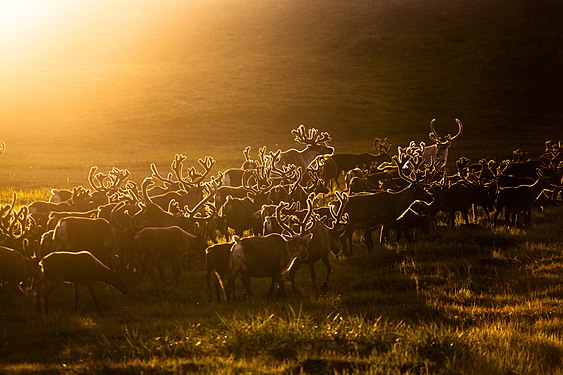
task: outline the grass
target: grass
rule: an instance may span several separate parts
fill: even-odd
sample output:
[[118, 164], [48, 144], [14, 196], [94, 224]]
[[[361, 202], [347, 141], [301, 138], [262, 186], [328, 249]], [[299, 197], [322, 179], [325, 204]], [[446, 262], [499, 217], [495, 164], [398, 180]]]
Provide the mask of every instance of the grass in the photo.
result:
[[[117, 292], [100, 286], [96, 290], [105, 316], [97, 316], [89, 299], [83, 296], [80, 313], [72, 313], [72, 289], [64, 286], [53, 293], [51, 314], [46, 316], [35, 311], [33, 295], [0, 294], [1, 322], [0, 368], [9, 373], [49, 372], [110, 373], [142, 372], [155, 373], [238, 373], [242, 372], [277, 373], [521, 373], [540, 374], [561, 372], [563, 353], [563, 315], [561, 310], [563, 262], [560, 207], [535, 214], [536, 225], [530, 229], [493, 228], [487, 221], [479, 226], [461, 226], [451, 230], [439, 229], [410, 246], [404, 244], [380, 246], [369, 255], [361, 243], [356, 243], [356, 256], [347, 260], [332, 260], [334, 268], [329, 294], [314, 299], [308, 272], [300, 271], [297, 278], [303, 297], [292, 295], [266, 303], [268, 280], [253, 280], [254, 300], [240, 299], [232, 306], [208, 304], [203, 271], [193, 270], [183, 274], [179, 286], [168, 284], [156, 289], [149, 278], [139, 283], [134, 275], [125, 275], [132, 292], [127, 296], [119, 296]], [[317, 265], [317, 272], [323, 275], [324, 269]]]

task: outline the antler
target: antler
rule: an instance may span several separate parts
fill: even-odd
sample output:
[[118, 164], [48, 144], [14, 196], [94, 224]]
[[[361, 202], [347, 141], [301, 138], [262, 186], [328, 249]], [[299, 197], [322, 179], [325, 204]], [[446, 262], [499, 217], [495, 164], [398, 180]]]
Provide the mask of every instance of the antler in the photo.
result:
[[36, 226], [35, 220], [29, 215], [29, 210], [28, 206], [21, 206], [19, 210], [15, 211], [14, 207], [16, 200], [16, 193], [14, 193], [12, 203], [4, 206], [0, 208], [0, 234], [8, 238], [15, 240], [22, 238], [26, 234], [34, 230]]
[[[432, 119], [430, 123], [430, 127], [431, 131], [429, 135], [429, 138], [433, 141], [437, 143], [444, 143], [444, 141], [438, 134], [435, 129], [435, 123], [436, 119]], [[458, 126], [458, 130], [455, 136], [453, 136], [449, 133], [444, 137], [445, 141], [446, 142], [450, 142], [457, 138], [462, 132], [463, 128], [462, 122], [459, 119], [455, 118], [455, 120]]]
[[0, 139], [0, 158], [3, 155], [6, 149], [6, 144], [2, 141]]
[[329, 205], [329, 211], [331, 215], [331, 220], [329, 220], [329, 225], [326, 226], [330, 229], [334, 229], [338, 225], [344, 225], [348, 224], [349, 219], [349, 215], [346, 213], [344, 213], [344, 209], [348, 201], [348, 196], [345, 192], [343, 193], [335, 190], [335, 194], [339, 203], [338, 208], [335, 208], [335, 205]]
[[295, 137], [296, 142], [305, 144], [310, 145], [315, 145], [320, 143], [327, 142], [331, 140], [331, 135], [327, 132], [322, 132], [319, 136], [319, 130], [315, 128], [311, 128], [307, 132], [305, 127], [302, 123], [298, 128], [291, 131], [291, 132]]
[[[458, 126], [458, 131], [455, 136], [452, 137], [447, 137], [451, 140], [453, 140], [455, 139], [460, 135], [461, 135], [463, 128], [462, 122], [458, 119], [456, 118], [455, 120]], [[447, 135], [449, 136], [449, 134]]]
[[[410, 183], [418, 183], [421, 179], [416, 173], [420, 165], [424, 160], [421, 158], [417, 158], [413, 163], [412, 159], [414, 159], [412, 155], [407, 154], [403, 154], [399, 156], [395, 155], [392, 158], [398, 168], [397, 172], [398, 172], [399, 177]], [[404, 170], [408, 163], [410, 171], [408, 176]], [[410, 177], [414, 173], [415, 178]]]
[[172, 180], [172, 174], [170, 171], [167, 176], [167, 177], [162, 176], [158, 171], [156, 166], [154, 162], [150, 164], [150, 169], [152, 173], [152, 177], [155, 178], [164, 183], [165, 186], [168, 186], [178, 184], [178, 181], [176, 181]]
[[[208, 194], [190, 210], [188, 206], [186, 205], [182, 208], [179, 203], [175, 200], [170, 201], [170, 206], [174, 207], [184, 216], [188, 218], [194, 219], [205, 220], [211, 218], [215, 212], [215, 208], [212, 204], [208, 203], [214, 197], [217, 190], [221, 185], [222, 173], [220, 172], [217, 177], [217, 178], [213, 176], [209, 182], [205, 184], [205, 188], [204, 189]], [[203, 207], [207, 208], [205, 217], [202, 215], [201, 210]]]
[[373, 142], [373, 146], [374, 150], [378, 152], [379, 156], [380, 155], [388, 154], [392, 146], [392, 145], [387, 137], [384, 138], [383, 141], [379, 138], [375, 137]]
[[[317, 215], [314, 214], [313, 207], [314, 195], [312, 192], [307, 199], [307, 209], [304, 217], [301, 221], [297, 216], [297, 203], [290, 204], [286, 202], [281, 202], [276, 209], [276, 219], [284, 232], [286, 232], [290, 235], [294, 235], [298, 234], [303, 235], [312, 229], [317, 220]], [[293, 228], [293, 226], [298, 226], [299, 230], [297, 233]]]
[[268, 169], [262, 165], [258, 165], [256, 169], [245, 170], [242, 181], [244, 188], [256, 194], [264, 193], [274, 186], [274, 184], [268, 173]]
[[98, 191], [105, 192], [106, 190], [103, 183], [103, 173], [96, 173], [98, 168], [96, 167], [98, 166], [92, 166], [89, 171], [88, 177], [88, 181], [91, 187], [96, 191]]
[[126, 181], [130, 174], [129, 170], [125, 169], [120, 169], [114, 166], [107, 174], [101, 173], [103, 172], [96, 173], [98, 168], [95, 166], [91, 166], [88, 176], [88, 180], [91, 187], [96, 191], [106, 193], [109, 195], [116, 193], [119, 189], [122, 182]]
[[183, 179], [182, 181], [191, 187], [199, 186], [205, 178], [209, 173], [216, 162], [211, 156], [207, 156], [203, 159], [198, 159], [198, 163], [202, 166], [204, 170], [203, 173], [198, 173], [195, 167], [191, 167], [188, 172], [187, 180]]
[[150, 197], [147, 192], [149, 188], [153, 186], [155, 183], [152, 177], [146, 177], [143, 181], [141, 185], [141, 198], [143, 202], [148, 203], [153, 203]]

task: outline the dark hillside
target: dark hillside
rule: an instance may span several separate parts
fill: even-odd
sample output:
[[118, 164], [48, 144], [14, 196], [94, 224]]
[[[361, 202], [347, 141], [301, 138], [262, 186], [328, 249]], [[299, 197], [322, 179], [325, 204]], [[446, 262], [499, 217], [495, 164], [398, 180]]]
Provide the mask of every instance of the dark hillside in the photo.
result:
[[[111, 12], [101, 7], [81, 24], [68, 26], [67, 35], [40, 58], [44, 65], [37, 67], [37, 60], [25, 61], [26, 70], [6, 71], [2, 75], [8, 84], [0, 92], [0, 116], [3, 138], [13, 152], [4, 154], [2, 162], [10, 171], [5, 183], [35, 184], [22, 175], [17, 164], [45, 169], [47, 162], [82, 170], [93, 164], [118, 164], [148, 173], [148, 161], [168, 163], [175, 152], [184, 152], [192, 159], [211, 152], [224, 168], [240, 161], [243, 146], [293, 147], [289, 131], [301, 123], [331, 132], [337, 150], [368, 149], [374, 136], [388, 136], [396, 146], [412, 140], [428, 141], [428, 122], [437, 117], [438, 132], [455, 131], [454, 117], [461, 118], [466, 131], [454, 145], [453, 158], [464, 154], [476, 159], [485, 156], [508, 157], [517, 146], [535, 155], [542, 151], [544, 140], [561, 138], [563, 70], [563, 46], [562, 5], [553, 0], [479, 1], [410, 0], [336, 1], [215, 1], [168, 3], [155, 10], [143, 2], [133, 11], [122, 6]], [[78, 165], [67, 166], [78, 146], [85, 151]], [[121, 30], [123, 19], [136, 19], [136, 25]], [[98, 24], [105, 25], [103, 34], [89, 30]], [[70, 49], [73, 58], [58, 58]], [[58, 150], [56, 155], [48, 157], [44, 150]], [[40, 183], [48, 185], [48, 177], [39, 176]], [[38, 137], [39, 129], [53, 129]], [[88, 148], [80, 147], [84, 139], [88, 139]], [[21, 137], [26, 130], [32, 137]]]

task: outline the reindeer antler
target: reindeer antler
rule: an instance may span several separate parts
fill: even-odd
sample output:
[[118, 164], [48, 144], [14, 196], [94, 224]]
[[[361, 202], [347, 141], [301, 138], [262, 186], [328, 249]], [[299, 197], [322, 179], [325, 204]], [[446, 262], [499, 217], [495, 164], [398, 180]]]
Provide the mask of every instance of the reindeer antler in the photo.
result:
[[334, 191], [337, 198], [338, 203], [338, 208], [335, 208], [335, 205], [329, 205], [329, 211], [331, 215], [331, 219], [328, 222], [330, 223], [326, 226], [330, 229], [334, 229], [338, 225], [347, 225], [349, 221], [349, 215], [346, 213], [344, 213], [344, 209], [348, 201], [349, 196], [345, 193], [346, 192], [342, 193], [338, 191]]
[[[314, 213], [313, 208], [314, 194], [310, 194], [307, 199], [307, 210], [303, 219], [301, 221], [296, 215], [298, 205], [295, 201], [291, 205], [286, 202], [281, 202], [276, 209], [276, 219], [278, 223], [287, 234], [292, 236], [298, 234], [303, 235], [312, 229], [317, 220], [317, 215]], [[298, 232], [294, 230], [293, 226], [298, 226]]]
[[331, 140], [331, 135], [327, 132], [322, 132], [319, 136], [319, 130], [315, 128], [311, 128], [307, 132], [305, 127], [302, 123], [298, 128], [291, 131], [291, 132], [295, 137], [296, 142], [305, 144], [310, 145], [315, 145], [320, 143], [327, 142]]
[[378, 155], [383, 155], [388, 154], [392, 146], [392, 145], [387, 137], [383, 139], [383, 141], [379, 138], [375, 137], [373, 143], [373, 149], [378, 152]]
[[21, 206], [19, 210], [14, 210], [16, 199], [16, 194], [14, 191], [12, 203], [4, 206], [0, 208], [0, 234], [16, 241], [35, 229], [36, 225], [35, 221], [29, 214], [29, 209], [27, 205]]
[[[220, 171], [217, 178], [213, 176], [210, 181], [205, 184], [204, 190], [206, 191], [207, 195], [204, 197], [190, 210], [188, 206], [186, 205], [182, 208], [176, 200], [171, 200], [170, 205], [177, 209], [182, 215], [188, 218], [201, 220], [205, 220], [211, 218], [215, 212], [215, 207], [208, 202], [214, 197], [217, 190], [221, 185], [222, 174]], [[201, 212], [204, 207], [206, 208], [206, 214], [204, 217]]]

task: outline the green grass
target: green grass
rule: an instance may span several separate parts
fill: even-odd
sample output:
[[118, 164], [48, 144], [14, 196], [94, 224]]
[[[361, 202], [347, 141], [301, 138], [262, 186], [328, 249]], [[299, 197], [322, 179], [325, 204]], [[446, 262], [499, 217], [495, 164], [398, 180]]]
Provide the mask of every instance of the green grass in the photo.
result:
[[[332, 260], [334, 267], [329, 294], [315, 300], [307, 270], [299, 271], [298, 282], [304, 296], [298, 297], [289, 292], [288, 298], [265, 302], [269, 280], [253, 280], [254, 300], [239, 299], [233, 306], [208, 304], [203, 272], [194, 269], [182, 275], [179, 287], [169, 283], [157, 289], [148, 278], [139, 283], [134, 275], [125, 276], [132, 291], [129, 296], [119, 296], [117, 292], [100, 286], [96, 290], [105, 316], [97, 316], [84, 290], [79, 314], [72, 311], [72, 289], [64, 286], [53, 293], [50, 316], [36, 312], [33, 296], [0, 295], [2, 344], [0, 348], [1, 368], [14, 373], [61, 371], [86, 373], [119, 372], [179, 373], [184, 372], [213, 373], [300, 373], [336, 372], [341, 373], [521, 373], [540, 374], [561, 372], [563, 353], [563, 314], [561, 309], [563, 265], [561, 207], [534, 214], [536, 225], [530, 229], [494, 229], [486, 222], [479, 226], [462, 226], [451, 230], [439, 229], [410, 246], [405, 244], [380, 246], [370, 255], [359, 242], [354, 257], [347, 260]], [[317, 274], [324, 275], [324, 268], [317, 264]]]

